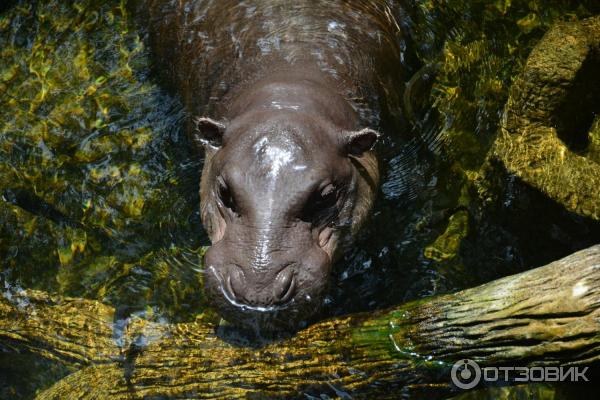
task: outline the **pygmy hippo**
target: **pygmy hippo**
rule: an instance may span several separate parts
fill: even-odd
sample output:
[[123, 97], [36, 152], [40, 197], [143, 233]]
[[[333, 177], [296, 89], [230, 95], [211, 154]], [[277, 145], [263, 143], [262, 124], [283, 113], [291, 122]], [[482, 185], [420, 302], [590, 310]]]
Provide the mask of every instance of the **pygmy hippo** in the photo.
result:
[[155, 0], [150, 2], [150, 39], [156, 59], [156, 68], [171, 88], [177, 92], [190, 116], [189, 132], [205, 153], [200, 192], [202, 221], [213, 243], [205, 255], [205, 290], [209, 299], [225, 319], [236, 324], [256, 326], [267, 329], [296, 329], [306, 325], [317, 313], [324, 301], [332, 265], [364, 222], [373, 204], [379, 181], [378, 164], [373, 148], [377, 140], [381, 114], [390, 92], [404, 80], [397, 69], [402, 52], [399, 40], [399, 30], [387, 1], [314, 0], [310, 1], [266, 0]]

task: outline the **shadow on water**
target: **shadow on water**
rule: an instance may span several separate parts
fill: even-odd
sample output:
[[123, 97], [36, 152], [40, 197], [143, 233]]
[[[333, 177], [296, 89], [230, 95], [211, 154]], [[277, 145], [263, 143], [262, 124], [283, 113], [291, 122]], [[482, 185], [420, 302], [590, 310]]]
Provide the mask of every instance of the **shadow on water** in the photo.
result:
[[[144, 43], [145, 31], [134, 26], [126, 9], [117, 1], [11, 1], [0, 4], [0, 256], [3, 284], [101, 300], [116, 306], [116, 321], [134, 314], [159, 322], [189, 321], [207, 308], [201, 291], [203, 253], [209, 241], [200, 223], [198, 185], [202, 162], [183, 133], [185, 116], [179, 101], [164, 93], [150, 74], [150, 55]], [[379, 145], [383, 182], [370, 223], [360, 234], [356, 244], [336, 266], [324, 317], [377, 309], [413, 299], [468, 287], [554, 260], [600, 240], [599, 223], [568, 213], [494, 164], [487, 176], [481, 171], [495, 137], [509, 86], [532, 47], [553, 22], [600, 13], [600, 6], [592, 1], [439, 1], [390, 2], [403, 35], [404, 56], [402, 68], [407, 71], [404, 96], [383, 106], [381, 131], [390, 132]], [[67, 372], [25, 354], [12, 356], [0, 343], [0, 398], [29, 398]], [[216, 331], [221, 338], [236, 345], [259, 346], [285, 338], [240, 331], [222, 324]]]

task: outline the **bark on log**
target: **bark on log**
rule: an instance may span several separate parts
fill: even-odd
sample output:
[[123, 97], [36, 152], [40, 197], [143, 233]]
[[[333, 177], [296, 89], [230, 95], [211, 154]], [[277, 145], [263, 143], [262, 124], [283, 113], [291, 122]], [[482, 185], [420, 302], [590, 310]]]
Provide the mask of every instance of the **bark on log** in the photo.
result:
[[25, 291], [0, 298], [0, 340], [82, 369], [66, 377], [37, 397], [41, 399], [99, 398], [123, 399], [136, 398], [214, 398], [218, 399], [317, 396], [324, 393], [342, 398], [351, 392], [353, 398], [396, 398], [408, 392], [447, 395], [451, 390], [448, 361], [469, 357], [483, 365], [507, 364], [516, 365], [587, 365], [600, 360], [600, 244], [579, 252], [545, 266], [456, 293], [417, 301], [386, 311], [348, 316], [318, 323], [285, 340], [255, 348], [228, 343], [214, 334], [214, 328], [200, 322], [168, 325], [160, 325], [136, 319], [121, 333], [115, 335], [111, 322], [113, 309], [93, 301], [52, 297], [39, 292]]
[[48, 295], [39, 291], [18, 289], [14, 291], [8, 288], [0, 297], [0, 343], [3, 347], [27, 350], [46, 358], [60, 362], [70, 367], [76, 367], [93, 363], [108, 362], [113, 355], [118, 353], [118, 348], [113, 337], [113, 321], [114, 309], [97, 301]]

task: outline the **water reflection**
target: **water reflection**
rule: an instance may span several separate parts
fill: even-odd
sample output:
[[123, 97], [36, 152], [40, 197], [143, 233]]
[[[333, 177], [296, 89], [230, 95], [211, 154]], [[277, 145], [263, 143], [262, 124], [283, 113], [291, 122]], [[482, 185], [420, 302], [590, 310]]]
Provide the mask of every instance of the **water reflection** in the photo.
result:
[[[198, 212], [198, 182], [201, 163], [184, 134], [184, 113], [179, 100], [166, 94], [150, 72], [150, 55], [144, 43], [144, 30], [134, 26], [127, 9], [115, 1], [21, 2], [14, 9], [4, 5], [0, 21], [0, 255], [3, 288], [36, 288], [54, 293], [98, 299], [116, 306], [119, 321], [137, 313], [159, 322], [189, 320], [203, 310], [200, 259], [208, 240], [202, 229]], [[378, 18], [392, 18], [397, 22], [395, 43], [379, 43], [380, 20], [367, 24], [372, 44], [381, 47], [381, 67], [394, 78], [367, 92], [380, 95], [355, 99], [363, 119], [388, 133], [380, 147], [384, 181], [371, 223], [361, 234], [355, 247], [337, 266], [327, 304], [329, 315], [376, 309], [411, 299], [467, 287], [555, 259], [600, 239], [598, 225], [572, 215], [495, 169], [491, 178], [480, 171], [494, 137], [509, 85], [534, 43], [554, 21], [600, 12], [595, 2], [512, 1], [384, 2], [376, 4]], [[208, 113], [226, 103], [229, 83], [209, 78], [226, 75], [216, 61], [233, 51], [241, 62], [260, 66], [256, 59], [245, 58], [246, 48], [258, 48], [263, 63], [290, 45], [289, 36], [310, 43], [322, 69], [335, 75], [337, 65], [352, 66], [355, 77], [371, 66], [361, 63], [361, 43], [346, 44], [360, 25], [352, 22], [369, 12], [374, 3], [363, 2], [357, 14], [342, 8], [330, 10], [328, 3], [215, 1], [176, 2], [197, 19], [184, 21], [186, 44], [201, 45], [209, 61], [205, 81], [195, 83], [197, 96], [181, 101]], [[67, 372], [33, 357], [2, 354], [1, 397], [27, 397]], [[306, 10], [315, 11], [319, 24], [307, 30]], [[210, 18], [218, 31], [195, 29]], [[264, 35], [247, 34], [254, 20]], [[171, 79], [186, 79], [190, 71], [178, 70]], [[162, 57], [171, 61], [170, 47]], [[423, 66], [436, 65], [435, 72]]]

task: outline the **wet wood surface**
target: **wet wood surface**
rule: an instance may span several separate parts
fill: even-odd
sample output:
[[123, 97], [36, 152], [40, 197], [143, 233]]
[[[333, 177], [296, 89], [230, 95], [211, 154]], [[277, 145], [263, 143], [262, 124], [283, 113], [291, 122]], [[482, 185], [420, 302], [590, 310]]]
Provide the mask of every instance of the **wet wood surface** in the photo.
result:
[[200, 321], [177, 324], [158, 324], [140, 319], [129, 319], [126, 324], [114, 324], [114, 308], [91, 300], [58, 297], [32, 290], [7, 290], [0, 298], [0, 339], [4, 348], [19, 351], [26, 350], [65, 364], [74, 372], [37, 396], [41, 399], [101, 398], [215, 398], [220, 399], [318, 396], [322, 393], [343, 398], [351, 392], [353, 398], [394, 398], [402, 394], [418, 392], [434, 397], [451, 394], [449, 368], [455, 359], [470, 358], [484, 365], [513, 362], [519, 365], [587, 365], [600, 360], [600, 244], [541, 267], [452, 294], [419, 300], [387, 310], [346, 316], [317, 323], [289, 338], [258, 346], [245, 346], [215, 332], [215, 327]]

